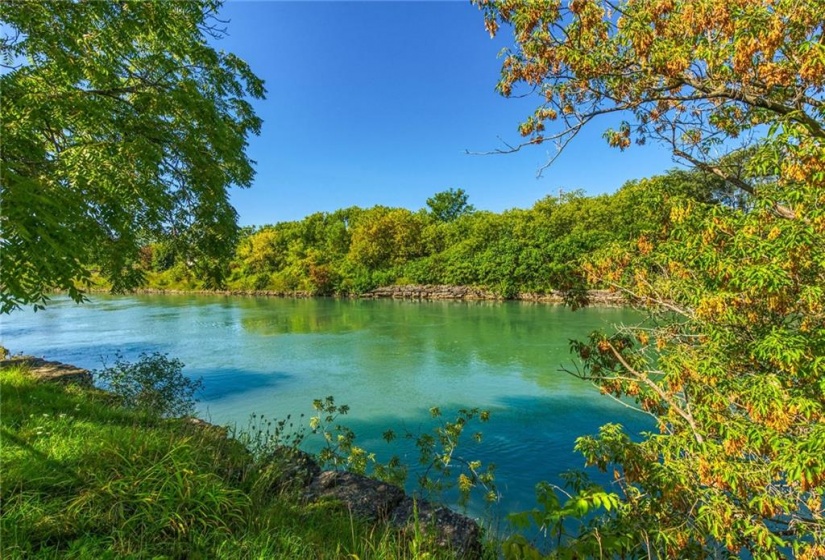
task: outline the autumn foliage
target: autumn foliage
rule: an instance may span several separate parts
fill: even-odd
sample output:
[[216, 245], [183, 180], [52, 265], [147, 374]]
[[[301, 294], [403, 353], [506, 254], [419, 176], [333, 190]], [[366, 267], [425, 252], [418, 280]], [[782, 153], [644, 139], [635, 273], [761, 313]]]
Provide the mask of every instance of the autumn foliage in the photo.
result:
[[[499, 89], [506, 97], [528, 89], [536, 93], [539, 107], [518, 127], [526, 145], [553, 139], [561, 148], [597, 117], [614, 113], [625, 119], [604, 134], [609, 143], [621, 149], [652, 140], [670, 147], [674, 157], [702, 172], [720, 177], [743, 195], [734, 203], [710, 205], [687, 199], [675, 205], [658, 233], [604, 248], [585, 266], [588, 278], [622, 291], [630, 302], [650, 311], [648, 321], [572, 344], [581, 364], [577, 374], [601, 386], [602, 392], [629, 403], [655, 418], [659, 430], [636, 441], [614, 424], [576, 443], [588, 463], [614, 475], [614, 483], [605, 489], [620, 498], [619, 504], [600, 498], [594, 486], [575, 478], [567, 503], [540, 498], [541, 507], [527, 517], [556, 532], [554, 557], [716, 557], [745, 554], [755, 558], [822, 558], [825, 554], [825, 279], [825, 4], [817, 1], [719, 0], [551, 1], [542, 2], [480, 2], [490, 34], [511, 27], [515, 46], [504, 57]], [[517, 541], [508, 550], [514, 558], [539, 554], [527, 543]], [[574, 531], [570, 519], [580, 520]]]

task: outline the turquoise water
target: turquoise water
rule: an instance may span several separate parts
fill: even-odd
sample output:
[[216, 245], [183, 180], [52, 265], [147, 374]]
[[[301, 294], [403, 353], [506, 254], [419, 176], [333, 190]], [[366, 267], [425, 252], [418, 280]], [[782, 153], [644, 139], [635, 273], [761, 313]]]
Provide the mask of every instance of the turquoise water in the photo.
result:
[[[583, 459], [571, 450], [577, 436], [595, 432], [605, 421], [621, 422], [633, 433], [651, 427], [647, 418], [598, 393], [593, 386], [559, 370], [573, 365], [568, 340], [585, 336], [592, 330], [640, 320], [631, 310], [595, 308], [573, 312], [563, 307], [512, 302], [419, 302], [317, 299], [276, 299], [206, 296], [94, 296], [90, 302], [79, 306], [64, 298], [55, 298], [44, 312], [18, 311], [2, 318], [2, 344], [12, 351], [36, 355], [93, 369], [112, 362], [117, 350], [130, 360], [145, 351], [161, 351], [183, 360], [186, 374], [205, 381], [198, 412], [212, 422], [245, 426], [252, 412], [273, 418], [312, 413], [312, 400], [334, 394], [336, 402], [352, 408], [342, 420], [358, 434], [357, 443], [385, 458], [389, 452], [379, 436], [388, 428], [415, 433], [430, 429], [429, 407], [438, 406], [446, 412], [476, 406], [491, 411], [491, 421], [480, 426], [485, 438], [479, 446], [468, 444], [464, 455], [497, 464], [497, 486], [502, 495], [501, 512], [532, 508], [535, 483], [543, 479], [557, 482], [560, 471], [583, 467]], [[413, 464], [417, 458], [408, 445], [392, 449]]]

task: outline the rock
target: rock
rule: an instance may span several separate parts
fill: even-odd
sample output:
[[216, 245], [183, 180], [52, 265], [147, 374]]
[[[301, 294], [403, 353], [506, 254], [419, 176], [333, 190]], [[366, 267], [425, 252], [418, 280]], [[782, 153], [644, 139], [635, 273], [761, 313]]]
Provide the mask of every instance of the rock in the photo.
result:
[[323, 471], [315, 478], [307, 488], [306, 495], [309, 501], [316, 501], [322, 499], [330, 499], [342, 502], [354, 517], [370, 522], [387, 520], [392, 512], [402, 501], [406, 497], [403, 490], [390, 484], [345, 471]]
[[306, 487], [310, 485], [314, 479], [318, 477], [321, 473], [321, 469], [312, 455], [299, 449], [289, 448], [285, 448], [281, 455], [284, 462], [283, 469], [284, 475], [292, 478], [298, 480], [302, 487]]
[[456, 558], [473, 559], [480, 557], [482, 552], [481, 541], [481, 530], [478, 524], [472, 519], [443, 506], [438, 506], [424, 500], [416, 500], [406, 495], [402, 502], [391, 512], [389, 522], [404, 534], [411, 535], [415, 530], [415, 519], [417, 514], [419, 530], [434, 537], [439, 548], [452, 551]]
[[[466, 286], [444, 285], [393, 285], [378, 288], [362, 294], [339, 294], [333, 297], [372, 299], [384, 298], [414, 300], [458, 300], [473, 301], [486, 300], [499, 301], [506, 299], [536, 303], [560, 304], [564, 302], [564, 292], [553, 290], [546, 292], [525, 292], [516, 294], [510, 299], [486, 290]], [[136, 289], [133, 293], [144, 294], [187, 295], [191, 294], [258, 297], [293, 298], [297, 299], [321, 297], [328, 297], [305, 291], [241, 290], [181, 290], [157, 288]], [[628, 306], [629, 300], [617, 292], [606, 290], [588, 290], [587, 295], [590, 304], [601, 306]], [[89, 292], [109, 292], [103, 289], [93, 289]]]
[[[417, 515], [419, 530], [435, 540], [436, 546], [453, 553], [455, 557], [469, 560], [480, 557], [482, 549], [480, 527], [474, 520], [443, 506], [439, 506], [423, 500], [415, 500], [398, 487], [346, 471], [321, 471], [308, 485], [304, 495], [308, 501], [327, 499], [339, 501], [357, 518], [370, 522], [387, 522], [404, 536], [413, 537]], [[312, 457], [307, 455], [305, 460], [314, 464]]]
[[[418, 300], [464, 300], [468, 301], [489, 300], [500, 300], [505, 299], [489, 291], [467, 286], [437, 285], [395, 285], [391, 286], [380, 287], [361, 295], [362, 298], [384, 298]], [[620, 293], [606, 290], [588, 290], [587, 296], [591, 304], [606, 306], [619, 306], [627, 303]], [[515, 295], [512, 299], [529, 302], [559, 304], [564, 302], [564, 293], [560, 291], [551, 291], [545, 293], [523, 292]]]
[[281, 490], [289, 488], [307, 489], [312, 483], [321, 473], [321, 469], [312, 455], [301, 450], [290, 447], [280, 447], [264, 462], [274, 475], [272, 487]]
[[13, 366], [24, 365], [29, 367], [31, 374], [38, 380], [42, 382], [55, 382], [65, 384], [75, 384], [86, 387], [93, 387], [93, 378], [91, 373], [87, 370], [70, 365], [29, 356], [19, 356], [13, 358], [0, 361], [0, 369]]
[[382, 298], [424, 300], [494, 300], [502, 299], [491, 292], [465, 286], [437, 285], [395, 285], [377, 288], [362, 295], [363, 298]]

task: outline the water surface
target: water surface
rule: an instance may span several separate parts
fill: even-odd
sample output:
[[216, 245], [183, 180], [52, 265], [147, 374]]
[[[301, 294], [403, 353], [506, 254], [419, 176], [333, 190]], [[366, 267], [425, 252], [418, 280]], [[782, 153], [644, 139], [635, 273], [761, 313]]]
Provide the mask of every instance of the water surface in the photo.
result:
[[[491, 412], [491, 421], [481, 426], [485, 436], [481, 446], [466, 448], [467, 455], [496, 463], [502, 511], [532, 508], [534, 484], [540, 480], [558, 481], [559, 472], [584, 466], [582, 458], [571, 450], [577, 436], [596, 432], [605, 421], [620, 422], [634, 432], [651, 427], [647, 418], [598, 393], [594, 387], [560, 370], [573, 367], [568, 340], [585, 337], [592, 330], [640, 320], [633, 311], [611, 308], [593, 308], [573, 312], [564, 307], [512, 302], [420, 302], [318, 299], [279, 299], [209, 296], [142, 296], [116, 297], [97, 295], [81, 306], [57, 296], [43, 312], [18, 311], [2, 318], [2, 345], [12, 350], [95, 369], [113, 361], [116, 351], [133, 360], [140, 352], [162, 351], [185, 362], [185, 374], [204, 379], [204, 389], [199, 406], [200, 415], [214, 423], [246, 425], [251, 412], [274, 418], [311, 412], [312, 400], [334, 394], [337, 403], [348, 404], [352, 411], [342, 420], [357, 433], [360, 445], [386, 455], [380, 435], [386, 428], [416, 433], [430, 428], [429, 407], [440, 406], [445, 412], [478, 406]], [[416, 461], [411, 449], [402, 445], [393, 451], [404, 453], [406, 461]]]

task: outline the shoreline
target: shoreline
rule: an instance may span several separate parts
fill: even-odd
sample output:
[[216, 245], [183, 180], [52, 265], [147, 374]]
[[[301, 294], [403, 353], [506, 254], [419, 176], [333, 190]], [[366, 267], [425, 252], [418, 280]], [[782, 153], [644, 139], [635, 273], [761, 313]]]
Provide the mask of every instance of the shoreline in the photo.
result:
[[[306, 291], [236, 290], [214, 290], [200, 289], [190, 290], [155, 288], [140, 288], [124, 293], [142, 295], [194, 295], [281, 298], [306, 299], [315, 298], [348, 299], [362, 299], [366, 300], [385, 299], [416, 301], [496, 301], [500, 302], [511, 301], [559, 305], [564, 304], [563, 292], [554, 290], [548, 293], [524, 292], [510, 298], [499, 296], [487, 290], [465, 286], [441, 285], [393, 285], [378, 288], [362, 294], [342, 295], [319, 295]], [[590, 305], [617, 307], [627, 306], [626, 302], [620, 293], [607, 290], [588, 290], [587, 295]], [[105, 288], [86, 289], [86, 293], [111, 293]]]

